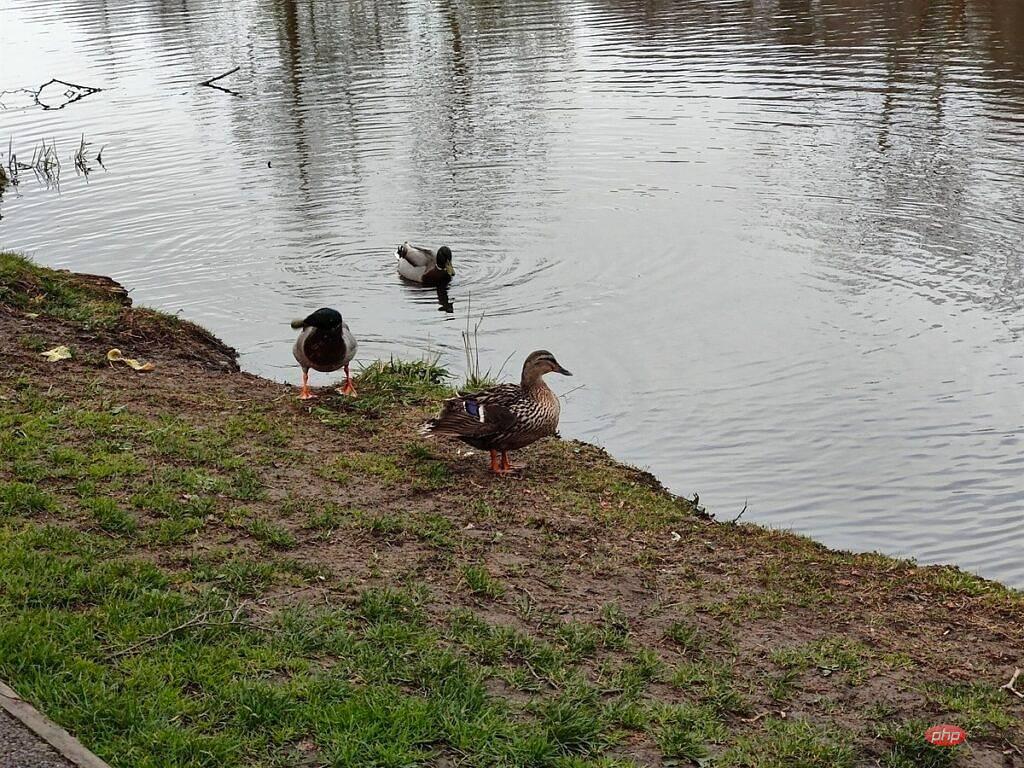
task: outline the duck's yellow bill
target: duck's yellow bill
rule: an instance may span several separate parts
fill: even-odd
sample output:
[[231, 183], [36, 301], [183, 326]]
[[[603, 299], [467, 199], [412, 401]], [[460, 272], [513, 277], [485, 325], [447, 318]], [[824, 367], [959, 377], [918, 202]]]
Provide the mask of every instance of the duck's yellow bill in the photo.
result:
[[445, 267], [445, 272], [450, 276], [454, 276], [455, 272], [454, 267], [450, 261]]

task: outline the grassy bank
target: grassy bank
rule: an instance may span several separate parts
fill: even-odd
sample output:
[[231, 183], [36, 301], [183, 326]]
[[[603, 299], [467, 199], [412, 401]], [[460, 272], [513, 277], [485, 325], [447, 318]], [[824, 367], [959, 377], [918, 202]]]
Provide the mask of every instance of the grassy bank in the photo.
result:
[[[711, 765], [720, 767], [985, 766], [1024, 765], [1024, 702], [1000, 687], [1024, 661], [1024, 598], [953, 568], [923, 568], [884, 557], [833, 552], [798, 536], [706, 520], [651, 479], [586, 445], [552, 440], [523, 453], [530, 468], [522, 480], [497, 479], [486, 473], [486, 459], [420, 439], [415, 428], [448, 391], [442, 371], [419, 362], [374, 364], [361, 373], [355, 402], [324, 390], [311, 407], [286, 386], [237, 372], [232, 351], [194, 325], [129, 305], [123, 290], [108, 280], [43, 270], [11, 255], [0, 255], [0, 613], [0, 676], [114, 766], [544, 766]], [[969, 731], [969, 744], [952, 752], [924, 745], [923, 728], [938, 722], [955, 722]], [[113, 347], [157, 366], [146, 375], [107, 362]], [[73, 357], [50, 364], [39, 353], [66, 344]]]

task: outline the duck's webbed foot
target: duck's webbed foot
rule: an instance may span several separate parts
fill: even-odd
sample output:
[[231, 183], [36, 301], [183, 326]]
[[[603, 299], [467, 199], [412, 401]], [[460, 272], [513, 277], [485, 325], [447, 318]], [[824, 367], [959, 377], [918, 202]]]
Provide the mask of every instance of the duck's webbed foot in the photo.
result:
[[357, 393], [356, 389], [352, 381], [348, 364], [344, 368], [346, 378], [343, 387], [337, 391], [341, 394], [356, 397]]
[[505, 476], [519, 474], [527, 467], [523, 463], [514, 464], [510, 459], [507, 451], [502, 451], [500, 457], [497, 473]]
[[308, 371], [303, 369], [302, 381], [302, 385], [299, 397], [300, 400], [308, 400], [313, 399], [316, 397], [311, 391], [308, 384]]

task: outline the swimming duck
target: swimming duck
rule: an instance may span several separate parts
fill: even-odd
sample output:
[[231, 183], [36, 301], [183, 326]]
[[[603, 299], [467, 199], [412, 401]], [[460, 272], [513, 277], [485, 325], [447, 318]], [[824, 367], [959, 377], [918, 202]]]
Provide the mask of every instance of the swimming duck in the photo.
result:
[[549, 351], [539, 350], [530, 354], [524, 362], [520, 384], [503, 384], [474, 393], [462, 393], [445, 401], [438, 417], [424, 425], [423, 434], [455, 437], [479, 449], [490, 451], [490, 470], [499, 474], [507, 474], [519, 468], [511, 464], [507, 452], [525, 447], [542, 438], [556, 433], [559, 420], [560, 408], [558, 397], [544, 382], [543, 376], [551, 371], [570, 377], [570, 372], [561, 366]]
[[396, 254], [398, 273], [405, 279], [428, 286], [438, 286], [447, 285], [455, 273], [452, 263], [452, 252], [447, 246], [441, 246], [436, 253], [431, 250], [417, 247], [406, 242], [398, 247]]
[[329, 372], [344, 368], [346, 379], [341, 393], [356, 396], [356, 391], [348, 368], [357, 350], [357, 342], [349, 327], [337, 310], [322, 307], [305, 318], [292, 321], [291, 326], [301, 331], [293, 347], [293, 355], [302, 368], [302, 388], [299, 399], [309, 399], [314, 397], [308, 386], [309, 369], [324, 372]]

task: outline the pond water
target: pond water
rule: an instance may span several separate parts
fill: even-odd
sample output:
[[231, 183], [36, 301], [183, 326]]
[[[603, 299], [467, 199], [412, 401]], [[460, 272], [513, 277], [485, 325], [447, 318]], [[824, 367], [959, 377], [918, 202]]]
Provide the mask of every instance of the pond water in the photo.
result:
[[[62, 166], [58, 185], [25, 171], [0, 202], [0, 246], [25, 251], [44, 264], [112, 275], [133, 289], [135, 300], [194, 319], [240, 350], [245, 369], [296, 383], [288, 319], [324, 304], [340, 308], [360, 338], [362, 359], [435, 353], [456, 373], [464, 369], [461, 332], [481, 315], [481, 357], [513, 378], [528, 351], [548, 347], [576, 377], [551, 382], [565, 396], [562, 433], [600, 444], [728, 519], [750, 504], [743, 520], [798, 530], [834, 546], [948, 562], [1024, 587], [1024, 309], [1024, 4], [1016, 0], [302, 0], [137, 0], [115, 4], [67, 0], [6, 0], [0, 8], [0, 151], [28, 160], [41, 140], [53, 143]], [[440, 312], [436, 294], [402, 285], [394, 273], [393, 248], [404, 239], [454, 251], [453, 313]], [[38, 104], [28, 92], [53, 78], [103, 89], [60, 108], [65, 88], [49, 86]], [[89, 176], [76, 172], [72, 158], [84, 133]], [[198, 83], [237, 67], [213, 89]]]

